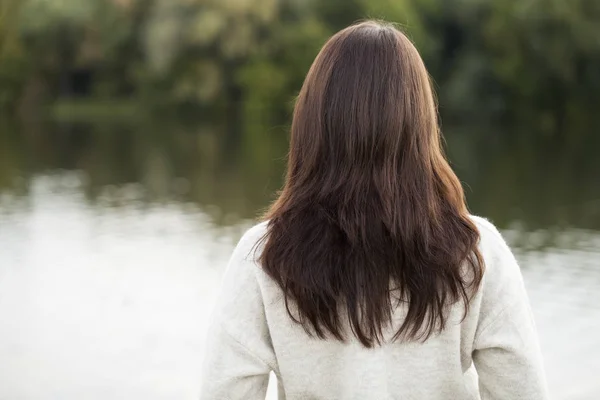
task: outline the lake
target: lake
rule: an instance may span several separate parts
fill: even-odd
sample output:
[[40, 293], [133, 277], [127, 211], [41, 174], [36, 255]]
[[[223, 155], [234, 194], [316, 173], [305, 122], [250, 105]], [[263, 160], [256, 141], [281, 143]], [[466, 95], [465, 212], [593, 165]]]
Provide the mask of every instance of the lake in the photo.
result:
[[[191, 124], [183, 126], [157, 122], [125, 123], [60, 123], [19, 126], [4, 120], [0, 125], [0, 391], [0, 399], [14, 400], [79, 399], [197, 399], [205, 328], [219, 280], [234, 244], [273, 197], [273, 193], [281, 184], [286, 142], [285, 127], [238, 135], [217, 124]], [[472, 212], [489, 218], [500, 227], [520, 260], [542, 344], [553, 399], [585, 400], [600, 399], [600, 167], [598, 135], [524, 138], [515, 132], [474, 132], [457, 129], [448, 134], [449, 156], [464, 183]]]

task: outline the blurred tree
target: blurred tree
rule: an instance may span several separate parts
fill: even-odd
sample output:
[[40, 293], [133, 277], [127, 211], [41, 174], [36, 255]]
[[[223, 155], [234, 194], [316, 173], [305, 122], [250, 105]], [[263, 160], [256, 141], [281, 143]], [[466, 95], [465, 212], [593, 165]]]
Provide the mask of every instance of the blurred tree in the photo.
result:
[[69, 77], [69, 73], [76, 63], [86, 30], [86, 26], [93, 19], [93, 2], [83, 2], [76, 0], [65, 0], [60, 2], [41, 0], [27, 0], [22, 6], [22, 15], [20, 33], [26, 47], [28, 56], [35, 67], [34, 74], [42, 74], [49, 85], [62, 96], [70, 96], [73, 89]]
[[[256, 138], [264, 133], [264, 126], [277, 126], [288, 120], [293, 100], [314, 57], [328, 36], [343, 27], [363, 18], [380, 18], [397, 22], [419, 48], [435, 80], [441, 103], [441, 114], [446, 125], [496, 126], [494, 132], [527, 136], [554, 135], [564, 136], [574, 146], [581, 142], [573, 132], [585, 132], [597, 125], [594, 108], [600, 97], [600, 3], [596, 0], [329, 0], [0, 0], [0, 81], [4, 89], [0, 95], [0, 107], [12, 104], [36, 82], [45, 84], [47, 100], [77, 95], [100, 99], [132, 99], [167, 110], [171, 106], [208, 117], [225, 115], [229, 125], [222, 144], [227, 147], [239, 146], [242, 141], [261, 150]], [[32, 98], [41, 91], [29, 90]], [[519, 126], [507, 131], [503, 126]]]
[[155, 4], [155, 0], [116, 0], [110, 1], [96, 0], [94, 12], [94, 23], [88, 31], [86, 44], [90, 50], [88, 58], [88, 64], [94, 65], [98, 75], [96, 79], [98, 82], [94, 89], [96, 95], [102, 97], [129, 97], [134, 95], [146, 84], [144, 75], [145, 63], [144, 43], [145, 39], [145, 32], [149, 23], [150, 14]]
[[573, 0], [569, 1], [537, 0], [526, 2], [509, 0], [492, 2], [488, 17], [484, 21], [483, 37], [491, 59], [495, 76], [506, 90], [506, 98], [511, 104], [510, 113], [518, 122], [533, 120], [535, 130], [544, 134], [556, 135], [573, 129], [582, 122], [582, 116], [593, 115], [593, 109], [600, 98], [600, 3], [594, 0]]
[[24, 52], [23, 45], [18, 34], [18, 19], [21, 11], [22, 3], [8, 0], [0, 0], [0, 88], [0, 110], [9, 108], [13, 108], [20, 97], [27, 77], [27, 60]]
[[593, 104], [599, 100], [600, 78], [600, 3], [594, 0], [559, 1], [555, 0], [534, 0], [526, 2], [515, 0], [490, 1], [476, 0], [451, 0], [445, 5], [441, 23], [452, 28], [452, 42], [445, 41], [441, 59], [446, 65], [446, 74], [437, 69], [433, 72], [441, 78], [442, 103], [448, 106], [451, 115], [465, 121], [501, 122], [522, 127], [519, 131], [531, 135], [564, 134], [568, 131], [590, 128]]

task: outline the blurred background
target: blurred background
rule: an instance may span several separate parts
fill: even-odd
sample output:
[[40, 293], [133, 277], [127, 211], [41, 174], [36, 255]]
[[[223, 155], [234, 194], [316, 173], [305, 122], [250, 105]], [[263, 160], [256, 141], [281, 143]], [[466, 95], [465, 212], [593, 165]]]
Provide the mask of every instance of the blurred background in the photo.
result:
[[600, 91], [600, 0], [0, 0], [0, 399], [193, 399], [198, 397], [204, 332], [215, 292], [232, 247], [281, 186], [292, 104], [311, 62], [328, 36], [358, 19], [382, 18], [399, 23], [416, 43], [435, 81], [449, 157], [465, 187], [471, 212], [487, 217], [500, 227], [521, 263], [542, 343], [553, 399], [600, 399]]

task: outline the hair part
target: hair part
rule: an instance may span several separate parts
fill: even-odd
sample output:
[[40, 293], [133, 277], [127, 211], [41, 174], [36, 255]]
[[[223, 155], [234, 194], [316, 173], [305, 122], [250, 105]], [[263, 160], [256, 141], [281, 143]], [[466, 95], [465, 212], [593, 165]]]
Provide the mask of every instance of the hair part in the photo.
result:
[[477, 248], [479, 232], [467, 213], [462, 186], [443, 155], [435, 101], [428, 73], [416, 48], [404, 34], [389, 24], [367, 21], [346, 28], [329, 39], [312, 64], [298, 97], [293, 116], [286, 182], [280, 194], [265, 216], [269, 223], [259, 260], [266, 273], [282, 288], [290, 317], [303, 326], [309, 334], [345, 340], [347, 325], [353, 334], [366, 348], [382, 343], [384, 329], [392, 324], [392, 317], [399, 301], [407, 303], [406, 315], [393, 339], [423, 340], [446, 326], [448, 306], [462, 300], [466, 314], [472, 293], [479, 287], [483, 273], [483, 259]]

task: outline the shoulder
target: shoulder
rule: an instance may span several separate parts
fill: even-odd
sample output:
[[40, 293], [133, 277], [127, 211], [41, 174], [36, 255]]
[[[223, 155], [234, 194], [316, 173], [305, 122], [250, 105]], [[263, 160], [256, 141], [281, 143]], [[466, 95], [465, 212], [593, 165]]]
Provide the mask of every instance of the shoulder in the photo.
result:
[[470, 218], [476, 226], [480, 234], [481, 243], [489, 245], [505, 243], [505, 242], [501, 234], [497, 228], [492, 222], [485, 218], [480, 216], [471, 215]]
[[247, 246], [253, 247], [260, 243], [267, 232], [268, 228], [268, 221], [264, 221], [256, 224], [251, 227], [245, 231], [240, 240], [237, 246], [249, 247]]
[[261, 296], [258, 262], [259, 250], [262, 238], [266, 232], [267, 228], [267, 223], [260, 223], [245, 231], [232, 253], [221, 280], [221, 289], [220, 294], [217, 300], [218, 313], [226, 320], [228, 316], [238, 318], [239, 311], [249, 308], [255, 308], [248, 315], [256, 314], [256, 310], [260, 309], [262, 303]]
[[486, 262], [495, 261], [508, 261], [512, 262], [515, 258], [503, 236], [494, 224], [487, 219], [482, 217], [471, 215], [470, 217], [476, 226], [478, 230], [480, 238], [479, 244], [479, 248]]
[[[475, 346], [485, 346], [490, 345], [480, 341], [491, 335], [494, 326], [505, 325], [505, 329], [510, 329], [507, 324], [514, 324], [514, 320], [522, 317], [524, 312], [529, 313], [529, 302], [522, 273], [517, 261], [508, 245], [497, 228], [488, 220], [480, 217], [470, 216], [476, 225], [480, 235], [479, 247], [485, 266], [484, 274], [482, 283], [478, 290], [478, 298], [475, 303], [475, 308], [478, 321], [475, 338]], [[526, 329], [522, 326], [516, 326], [517, 330]]]
[[480, 237], [479, 247], [485, 266], [484, 281], [486, 285], [491, 286], [498, 285], [498, 290], [506, 289], [505, 284], [509, 287], [511, 283], [520, 283], [522, 279], [521, 271], [517, 261], [512, 251], [500, 232], [494, 224], [487, 219], [476, 216], [471, 216], [478, 229]]
[[517, 261], [513, 253], [500, 232], [493, 223], [484, 218], [476, 216], [471, 216], [471, 220], [475, 223], [480, 235], [479, 249], [483, 258], [485, 266], [484, 278], [482, 288], [484, 295], [490, 296], [500, 302], [503, 300], [509, 301], [512, 297], [521, 291], [523, 286], [523, 281], [521, 271]]
[[244, 232], [234, 249], [229, 260], [224, 277], [225, 283], [236, 284], [240, 286], [247, 285], [250, 280], [255, 282], [257, 272], [262, 270], [259, 266], [259, 262], [260, 254], [264, 245], [265, 236], [268, 230], [268, 221], [255, 224]]
[[277, 364], [272, 355], [266, 317], [263, 293], [255, 249], [256, 249], [267, 230], [267, 223], [260, 223], [245, 231], [235, 248], [223, 275], [220, 290], [216, 296], [210, 323], [214, 328], [215, 335], [233, 339], [233, 344], [237, 349], [240, 345], [253, 356], [273, 368]]
[[232, 255], [232, 261], [243, 262], [256, 263], [257, 260], [263, 245], [264, 239], [268, 229], [268, 220], [254, 225], [245, 231], [238, 242]]

